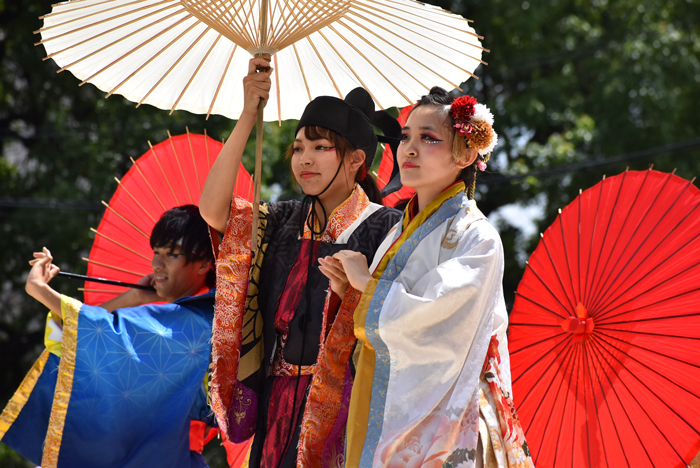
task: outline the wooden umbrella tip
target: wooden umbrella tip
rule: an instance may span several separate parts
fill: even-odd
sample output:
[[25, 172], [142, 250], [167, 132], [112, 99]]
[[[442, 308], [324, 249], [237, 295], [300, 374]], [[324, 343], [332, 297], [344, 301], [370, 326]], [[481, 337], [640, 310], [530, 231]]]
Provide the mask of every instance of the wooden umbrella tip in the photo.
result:
[[653, 169], [654, 165], [652, 162], [649, 166], [649, 168], [648, 170], [652, 171], [651, 170]]
[[674, 168], [672, 172], [672, 174], [674, 174], [675, 175], [677, 168]]
[[697, 177], [693, 177], [690, 182], [692, 184], [695, 182], [696, 178]]

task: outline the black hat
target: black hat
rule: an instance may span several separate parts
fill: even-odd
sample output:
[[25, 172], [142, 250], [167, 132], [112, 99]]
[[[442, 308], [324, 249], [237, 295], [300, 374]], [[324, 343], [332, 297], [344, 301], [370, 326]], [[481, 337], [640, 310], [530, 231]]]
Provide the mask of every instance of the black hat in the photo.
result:
[[[376, 111], [371, 95], [363, 87], [357, 87], [347, 94], [344, 100], [329, 96], [319, 96], [309, 103], [303, 113], [295, 131], [295, 135], [304, 126], [316, 126], [328, 129], [346, 138], [353, 146], [364, 151], [366, 157], [365, 164], [367, 168], [371, 166], [376, 150], [378, 141], [398, 144], [401, 132], [401, 127], [397, 120], [384, 111]], [[381, 129], [385, 136], [378, 136], [374, 133], [373, 124]]]

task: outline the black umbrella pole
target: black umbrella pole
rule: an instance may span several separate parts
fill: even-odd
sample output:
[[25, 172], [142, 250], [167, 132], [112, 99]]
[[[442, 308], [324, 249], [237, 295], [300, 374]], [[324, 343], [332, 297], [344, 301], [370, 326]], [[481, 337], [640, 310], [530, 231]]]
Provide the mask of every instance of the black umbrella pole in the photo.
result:
[[152, 286], [143, 285], [132, 283], [128, 283], [115, 280], [109, 280], [109, 279], [93, 277], [77, 274], [60, 271], [58, 274], [61, 276], [72, 279], [87, 281], [105, 284], [118, 286], [128, 288], [140, 289], [150, 291], [156, 291]]

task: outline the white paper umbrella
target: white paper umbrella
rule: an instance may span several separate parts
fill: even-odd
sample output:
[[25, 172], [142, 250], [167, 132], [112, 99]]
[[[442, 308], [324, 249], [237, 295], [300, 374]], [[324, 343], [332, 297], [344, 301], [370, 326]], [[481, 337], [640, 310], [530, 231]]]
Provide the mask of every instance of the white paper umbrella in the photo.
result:
[[270, 100], [264, 110], [259, 106], [257, 131], [253, 231], [257, 233], [262, 151], [262, 121], [298, 118], [309, 101], [319, 95], [336, 95], [340, 97], [357, 86], [366, 88], [380, 108], [409, 104], [433, 85], [453, 88], [470, 77], [481, 61], [480, 39], [464, 18], [441, 9], [410, 0], [76, 0], [55, 5], [51, 14], [44, 16], [44, 26], [40, 31], [47, 53], [61, 68], [111, 94], [118, 93], [133, 101], [171, 110], [180, 109], [203, 114], [214, 113], [237, 119], [242, 111], [241, 82], [251, 55], [270, 57], [275, 71]]
[[179, 109], [201, 114], [219, 114], [237, 120], [242, 109], [242, 81], [252, 54], [270, 53], [275, 70], [270, 101], [265, 108], [264, 121], [298, 118], [309, 101], [318, 95], [333, 95], [341, 97], [357, 86], [366, 87], [380, 108], [407, 105], [436, 84], [451, 90], [470, 77], [481, 61], [482, 48], [477, 35], [464, 18], [433, 6], [409, 0], [331, 0], [324, 2], [297, 0], [271, 0], [267, 8], [267, 40], [261, 40], [261, 0], [78, 0], [55, 5], [52, 12], [44, 17], [44, 26], [39, 31], [47, 56], [85, 82], [90, 82], [109, 94], [118, 93], [139, 104], [146, 103], [167, 110]]

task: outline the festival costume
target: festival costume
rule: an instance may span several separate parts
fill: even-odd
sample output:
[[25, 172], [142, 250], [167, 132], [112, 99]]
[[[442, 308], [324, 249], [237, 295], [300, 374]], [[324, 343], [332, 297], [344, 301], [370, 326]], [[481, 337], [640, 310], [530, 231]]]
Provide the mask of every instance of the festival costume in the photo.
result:
[[296, 467], [299, 424], [310, 417], [325, 420], [324, 408], [314, 407], [313, 415], [306, 410], [306, 394], [310, 387], [331, 391], [342, 391], [343, 381], [322, 382], [315, 375], [317, 357], [338, 352], [344, 372], [355, 340], [352, 336], [341, 343], [329, 342], [332, 331], [342, 327], [352, 329], [351, 314], [341, 314], [340, 299], [329, 290], [329, 281], [318, 269], [317, 259], [346, 249], [361, 252], [371, 260], [381, 241], [400, 216], [400, 212], [370, 202], [361, 187], [357, 183], [351, 196], [329, 215], [326, 229], [319, 240], [312, 241], [311, 231], [306, 224], [301, 238], [299, 220], [307, 217], [308, 207], [297, 201], [262, 204], [254, 266], [251, 259], [251, 228], [252, 210], [249, 203], [235, 198], [224, 236], [217, 253], [217, 307], [213, 332], [212, 404], [221, 428], [235, 443], [255, 436], [250, 455], [250, 467]]
[[356, 372], [349, 408], [347, 432], [346, 467], [472, 467], [475, 463], [479, 433], [483, 444], [486, 467], [533, 467], [524, 436], [510, 399], [510, 377], [506, 337], [507, 317], [502, 291], [503, 257], [502, 246], [497, 233], [465, 193], [465, 185], [461, 181], [451, 186], [417, 214], [417, 200], [413, 198], [396, 230], [381, 244], [370, 270], [375, 273], [362, 296], [354, 315], [355, 334], [358, 338]]
[[106, 468], [167, 466], [184, 468], [205, 467], [203, 457], [190, 449], [190, 432], [204, 435], [206, 427], [216, 425], [207, 404], [203, 381], [209, 364], [214, 297], [212, 293], [180, 299], [173, 303], [158, 305], [145, 305], [117, 310], [112, 313], [100, 307], [86, 305], [61, 295], [62, 325], [58, 326], [55, 314], [49, 316], [46, 337], [48, 347], [33, 366], [0, 417], [0, 437], [4, 443], [43, 468], [97, 466]]

